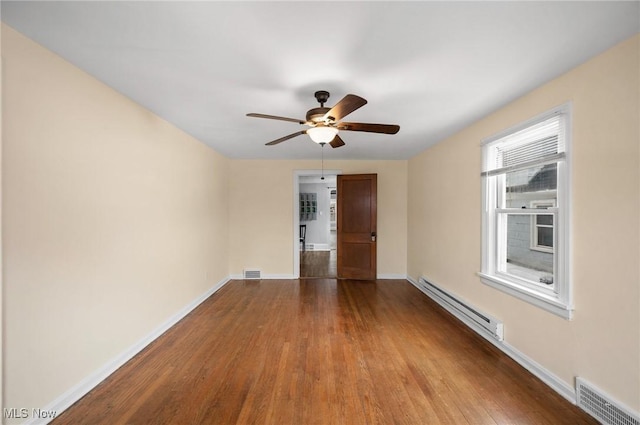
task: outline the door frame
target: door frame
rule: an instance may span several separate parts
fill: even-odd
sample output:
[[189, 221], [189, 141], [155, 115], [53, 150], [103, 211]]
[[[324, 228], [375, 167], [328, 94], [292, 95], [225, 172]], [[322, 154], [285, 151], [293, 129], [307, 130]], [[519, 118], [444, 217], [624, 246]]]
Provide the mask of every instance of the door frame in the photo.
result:
[[317, 169], [308, 169], [306, 170], [294, 170], [293, 177], [293, 242], [292, 246], [293, 268], [293, 278], [298, 279], [300, 278], [299, 229], [300, 222], [299, 217], [299, 192], [300, 176], [332, 176], [342, 174], [342, 170], [336, 169], [321, 170]]

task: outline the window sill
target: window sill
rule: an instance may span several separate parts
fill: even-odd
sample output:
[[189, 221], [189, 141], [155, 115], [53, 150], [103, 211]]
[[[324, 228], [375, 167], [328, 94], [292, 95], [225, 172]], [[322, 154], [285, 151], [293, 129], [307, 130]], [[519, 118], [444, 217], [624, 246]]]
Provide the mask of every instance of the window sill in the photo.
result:
[[530, 249], [535, 251], [540, 252], [546, 253], [553, 254], [553, 248], [549, 248], [542, 246], [530, 245]]
[[571, 306], [564, 303], [555, 297], [540, 293], [526, 287], [520, 286], [505, 279], [479, 272], [478, 275], [483, 283], [515, 297], [559, 316], [571, 321], [573, 309]]

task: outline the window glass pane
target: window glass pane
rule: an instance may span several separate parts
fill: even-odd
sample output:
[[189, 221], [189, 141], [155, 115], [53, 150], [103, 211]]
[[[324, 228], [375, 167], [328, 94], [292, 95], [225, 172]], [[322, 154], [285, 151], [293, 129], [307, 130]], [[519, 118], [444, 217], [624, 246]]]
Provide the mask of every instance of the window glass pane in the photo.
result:
[[[554, 205], [557, 189], [557, 163], [554, 163], [506, 173], [505, 178], [505, 207], [510, 208], [530, 208], [531, 200], [549, 200], [549, 205]], [[541, 193], [547, 194], [541, 197]]]
[[540, 214], [536, 216], [536, 224], [539, 225], [543, 225], [552, 226], [553, 224], [553, 215], [544, 215]]
[[538, 245], [548, 247], [553, 247], [553, 227], [540, 227], [537, 229], [538, 235]]
[[[506, 256], [504, 256], [504, 264], [498, 264], [498, 269], [506, 273], [537, 284], [552, 286], [554, 271], [554, 253], [532, 249], [532, 236], [531, 227], [534, 222], [531, 214], [507, 214], [506, 227]], [[544, 228], [538, 227], [538, 243], [549, 243], [543, 246], [553, 246], [553, 228]], [[543, 229], [541, 234], [539, 229]]]

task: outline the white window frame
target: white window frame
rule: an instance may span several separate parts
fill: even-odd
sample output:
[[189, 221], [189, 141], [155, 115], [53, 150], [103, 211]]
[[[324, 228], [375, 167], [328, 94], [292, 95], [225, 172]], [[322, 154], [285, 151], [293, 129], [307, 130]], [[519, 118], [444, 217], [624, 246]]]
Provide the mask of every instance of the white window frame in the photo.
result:
[[[531, 232], [530, 241], [530, 249], [541, 252], [550, 253], [554, 253], [554, 248], [544, 245], [540, 245], [538, 239], [538, 227], [550, 228], [554, 229], [554, 225], [541, 225], [537, 223], [537, 216], [532, 214], [530, 228]], [[542, 209], [540, 208], [551, 209], [556, 207], [555, 200], [537, 200], [530, 203], [530, 208], [535, 209]], [[548, 211], [544, 211], [545, 213]]]
[[[483, 197], [482, 244], [482, 269], [478, 274], [482, 283], [497, 289], [566, 319], [571, 319], [573, 311], [572, 292], [570, 274], [570, 209], [571, 121], [571, 104], [566, 103], [482, 141], [483, 161], [482, 186]], [[558, 156], [557, 205], [544, 211], [554, 214], [554, 284], [551, 288], [498, 271], [498, 265], [504, 258], [506, 247], [499, 247], [499, 243], [506, 244], [506, 224], [501, 224], [500, 220], [505, 220], [505, 212], [512, 214], [531, 214], [537, 212], [533, 207], [519, 210], [502, 208], [498, 208], [501, 188], [500, 181], [502, 175], [490, 175], [490, 146], [494, 146], [506, 137], [547, 120], [555, 116], [560, 116], [562, 120], [561, 133], [564, 143], [564, 153]]]

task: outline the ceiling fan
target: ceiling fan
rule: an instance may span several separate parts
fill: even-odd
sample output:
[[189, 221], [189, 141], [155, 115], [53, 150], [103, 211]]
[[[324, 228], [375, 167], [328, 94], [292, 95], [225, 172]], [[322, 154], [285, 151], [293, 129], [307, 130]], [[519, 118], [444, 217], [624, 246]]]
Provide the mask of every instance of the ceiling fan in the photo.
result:
[[396, 134], [400, 129], [399, 125], [378, 124], [343, 122], [339, 120], [368, 103], [365, 99], [356, 95], [348, 94], [334, 106], [330, 108], [324, 106], [330, 95], [328, 91], [316, 91], [314, 95], [320, 106], [307, 111], [305, 120], [249, 112], [246, 116], [253, 117], [288, 121], [311, 127], [266, 143], [267, 146], [271, 146], [303, 134], [308, 134], [313, 141], [323, 146], [327, 143], [335, 148], [345, 145], [345, 143], [338, 134], [341, 131], [355, 131], [390, 134]]

